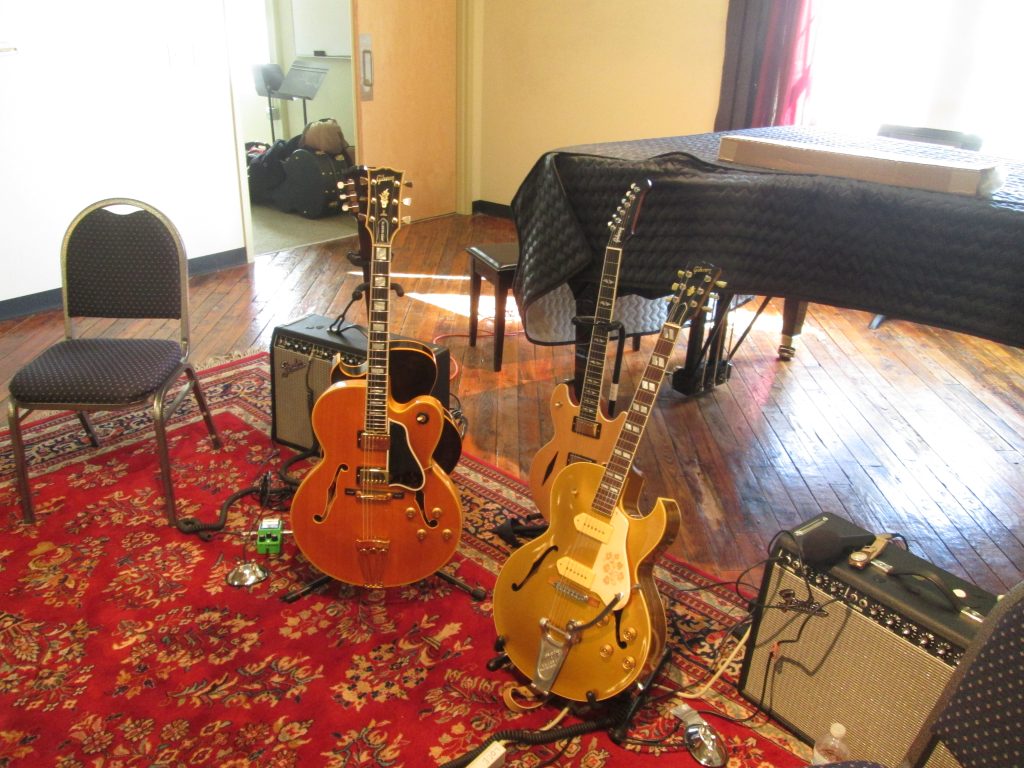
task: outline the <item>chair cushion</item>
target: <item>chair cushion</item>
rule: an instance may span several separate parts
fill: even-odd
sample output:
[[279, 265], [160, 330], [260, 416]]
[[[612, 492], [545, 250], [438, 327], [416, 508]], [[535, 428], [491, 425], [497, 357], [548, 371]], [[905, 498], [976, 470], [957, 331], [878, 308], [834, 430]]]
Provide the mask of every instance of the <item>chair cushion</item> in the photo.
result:
[[175, 371], [181, 363], [182, 351], [178, 341], [162, 339], [96, 339], [66, 339], [50, 347], [16, 373], [9, 385], [11, 395], [21, 404], [127, 404], [144, 400], [159, 388]]

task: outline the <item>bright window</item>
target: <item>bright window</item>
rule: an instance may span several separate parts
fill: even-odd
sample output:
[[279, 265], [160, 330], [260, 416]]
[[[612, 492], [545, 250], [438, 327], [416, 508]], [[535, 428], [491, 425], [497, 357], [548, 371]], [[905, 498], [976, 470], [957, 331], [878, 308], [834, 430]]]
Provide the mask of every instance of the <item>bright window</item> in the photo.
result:
[[956, 130], [981, 135], [985, 153], [1024, 157], [1024, 100], [1020, 96], [1021, 33], [1024, 28], [1024, 4], [1013, 0], [819, 0], [815, 5], [815, 37], [811, 96], [805, 107], [803, 122], [850, 132], [873, 133], [884, 123]]

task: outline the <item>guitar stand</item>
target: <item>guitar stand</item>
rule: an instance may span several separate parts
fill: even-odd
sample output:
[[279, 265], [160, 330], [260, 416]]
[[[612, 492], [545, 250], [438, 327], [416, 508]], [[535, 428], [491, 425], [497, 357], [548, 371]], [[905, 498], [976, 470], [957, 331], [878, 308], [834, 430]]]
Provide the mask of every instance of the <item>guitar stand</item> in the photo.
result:
[[[360, 327], [353, 323], [347, 323], [346, 320], [347, 313], [353, 304], [360, 299], [369, 288], [369, 281], [362, 283], [355, 289], [349, 302], [342, 311], [331, 324], [328, 329], [330, 333], [341, 335], [348, 329]], [[403, 297], [405, 292], [403, 287], [399, 283], [391, 282], [390, 287], [398, 297]], [[349, 254], [350, 258], [354, 254]]]
[[[466, 593], [475, 601], [479, 602], [484, 600], [487, 592], [481, 587], [472, 587], [466, 582], [458, 577], [443, 570], [439, 570], [431, 574], [438, 577]], [[316, 590], [334, 579], [330, 576], [325, 574], [316, 578], [312, 581], [295, 590], [284, 595], [280, 598], [283, 602], [292, 603]]]
[[[608, 400], [609, 416], [614, 416], [616, 408], [618, 383], [620, 378], [626, 335], [625, 328], [622, 322], [615, 320], [599, 323], [594, 316], [574, 316], [571, 322], [576, 327], [586, 326], [591, 328], [591, 336], [596, 328], [606, 332], [617, 331], [616, 357], [611, 382], [610, 396]], [[575, 380], [578, 381], [580, 377], [578, 375]], [[578, 392], [578, 386], [573, 388]]]
[[637, 712], [650, 695], [654, 682], [671, 656], [671, 650], [666, 646], [657, 664], [644, 682], [640, 690], [633, 698], [621, 719], [609, 732], [609, 736], [614, 743], [621, 745], [625, 741], [631, 723]]

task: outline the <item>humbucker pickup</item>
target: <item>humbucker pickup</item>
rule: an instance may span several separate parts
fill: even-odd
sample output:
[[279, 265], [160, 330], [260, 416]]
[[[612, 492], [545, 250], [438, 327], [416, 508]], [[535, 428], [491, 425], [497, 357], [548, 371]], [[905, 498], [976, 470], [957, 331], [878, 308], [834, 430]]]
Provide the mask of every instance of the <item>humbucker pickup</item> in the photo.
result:
[[575, 433], [596, 439], [600, 437], [602, 425], [599, 422], [582, 419], [576, 415], [573, 420], [573, 430]]

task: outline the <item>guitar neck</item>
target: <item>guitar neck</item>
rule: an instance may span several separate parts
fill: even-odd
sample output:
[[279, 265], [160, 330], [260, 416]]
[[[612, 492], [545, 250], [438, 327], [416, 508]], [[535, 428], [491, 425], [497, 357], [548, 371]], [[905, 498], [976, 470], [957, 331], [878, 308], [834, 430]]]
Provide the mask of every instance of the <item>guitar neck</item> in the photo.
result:
[[366, 432], [373, 434], [388, 434], [389, 325], [390, 297], [390, 272], [391, 250], [389, 245], [373, 244], [371, 257], [368, 319], [369, 317], [367, 360], [368, 367], [365, 424]]
[[676, 293], [670, 302], [668, 316], [661, 329], [660, 333], [607, 464], [593, 504], [594, 511], [610, 517], [619, 501], [635, 459], [636, 451], [652, 411], [674, 347], [686, 320], [699, 312], [713, 287], [724, 287], [724, 283], [714, 283], [720, 270], [708, 264], [699, 264], [679, 272], [680, 282], [672, 286]]
[[609, 245], [606, 249], [592, 331], [590, 340], [584, 377], [580, 395], [580, 420], [596, 422], [598, 418], [609, 334], [609, 324], [612, 319], [616, 297], [622, 253], [622, 247]]
[[400, 202], [397, 196], [402, 184], [401, 172], [383, 168], [371, 168], [367, 170], [366, 182], [367, 192], [366, 196], [365, 227], [370, 236], [371, 244], [368, 272], [369, 277], [368, 304], [367, 386], [364, 427], [368, 435], [389, 435], [388, 405], [389, 391], [390, 268], [392, 255], [391, 242], [400, 224], [398, 214]]
[[659, 337], [632, 402], [618, 439], [613, 449], [594, 500], [593, 507], [595, 511], [610, 516], [616, 507], [634, 462], [636, 452], [654, 406], [671, 355], [681, 329], [679, 325], [667, 323], [661, 329]]

